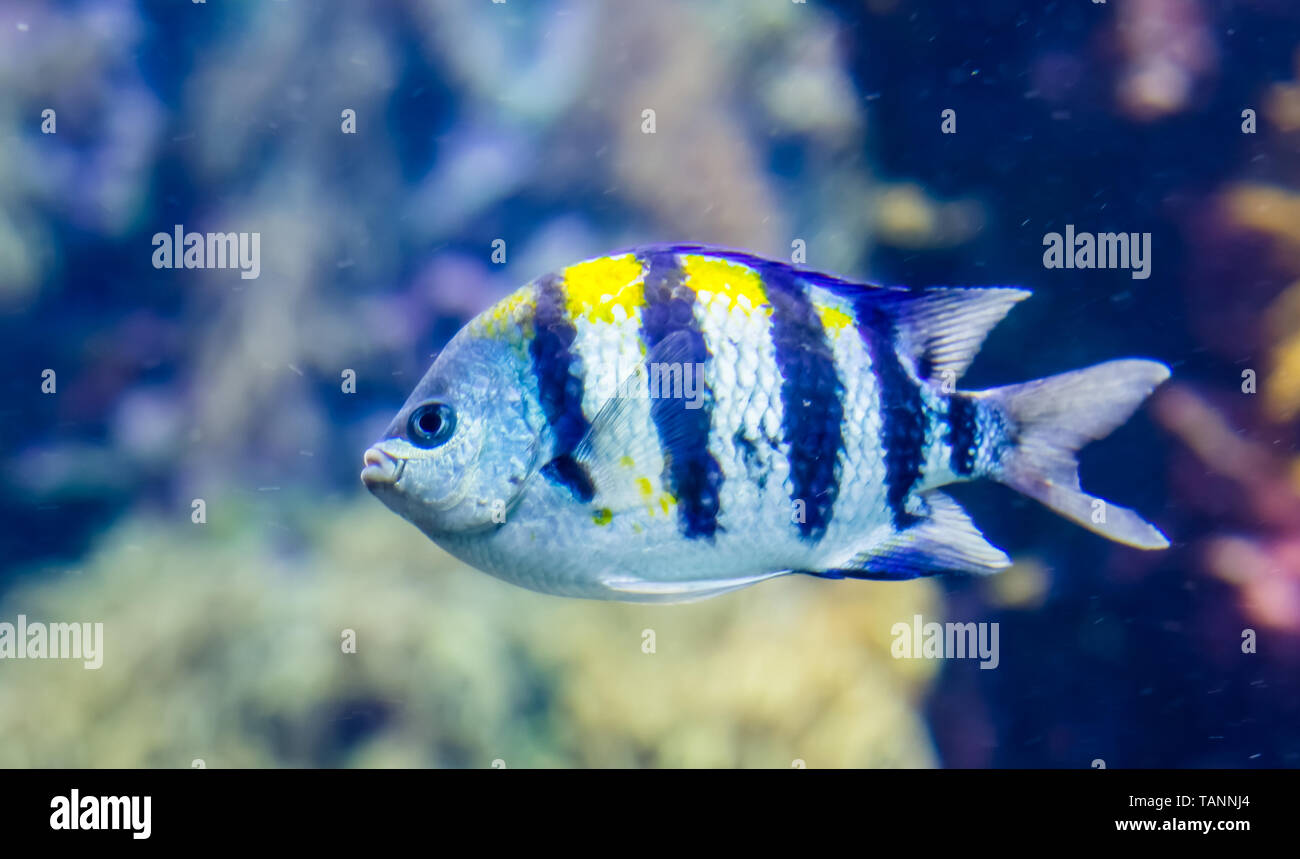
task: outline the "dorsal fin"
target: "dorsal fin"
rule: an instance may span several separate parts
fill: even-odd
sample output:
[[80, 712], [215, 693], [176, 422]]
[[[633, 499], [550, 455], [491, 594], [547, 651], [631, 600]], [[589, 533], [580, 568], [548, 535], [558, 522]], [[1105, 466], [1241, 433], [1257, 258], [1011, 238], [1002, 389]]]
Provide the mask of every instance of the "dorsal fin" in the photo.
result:
[[897, 306], [894, 315], [900, 354], [911, 358], [918, 378], [937, 383], [954, 382], [964, 374], [988, 333], [1009, 311], [1011, 307], [1031, 294], [1025, 290], [1001, 287], [983, 288], [961, 288], [937, 287], [910, 294], [889, 293], [889, 301]]
[[931, 287], [920, 289], [857, 282], [735, 249], [701, 244], [666, 244], [633, 248], [634, 253], [667, 252], [682, 254], [704, 254], [745, 264], [759, 271], [781, 269], [797, 279], [832, 292], [852, 302], [871, 302], [893, 320], [899, 336], [898, 352], [910, 360], [918, 378], [938, 384], [959, 379], [969, 366], [990, 330], [1004, 317], [1013, 305], [1031, 295], [1029, 291], [1011, 287]]

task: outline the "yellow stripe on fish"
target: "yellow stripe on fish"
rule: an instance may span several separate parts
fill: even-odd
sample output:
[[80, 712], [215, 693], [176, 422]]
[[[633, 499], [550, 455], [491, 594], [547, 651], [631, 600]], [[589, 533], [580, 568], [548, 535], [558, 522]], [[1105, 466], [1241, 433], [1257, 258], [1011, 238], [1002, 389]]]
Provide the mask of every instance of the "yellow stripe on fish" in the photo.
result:
[[590, 322], [622, 322], [634, 316], [644, 303], [644, 265], [634, 254], [599, 258], [571, 266], [564, 270], [562, 278], [567, 310], [573, 320], [584, 318]]
[[682, 255], [681, 260], [684, 276], [684, 284], [695, 292], [703, 303], [708, 304], [716, 297], [725, 301], [728, 308], [734, 308], [748, 315], [758, 308], [770, 316], [772, 311], [760, 274], [749, 266], [727, 260], [697, 255]]
[[832, 338], [844, 329], [855, 324], [853, 317], [837, 303], [832, 303], [815, 296], [812, 300], [813, 306], [819, 317], [826, 334]]
[[[707, 373], [712, 399], [711, 429], [708, 448], [724, 475], [719, 490], [719, 527], [742, 527], [734, 518], [737, 512], [786, 503], [786, 492], [780, 479], [760, 484], [747, 478], [752, 469], [785, 473], [790, 469], [783, 451], [765, 440], [780, 437], [784, 408], [779, 396], [764, 395], [780, 389], [781, 376], [772, 338], [773, 307], [763, 275], [757, 268], [738, 261], [702, 254], [680, 254], [681, 284], [695, 293], [695, 321], [704, 339], [710, 358]], [[755, 535], [755, 543], [762, 544], [770, 535]]]
[[[564, 311], [572, 325], [572, 340], [568, 348], [576, 358], [582, 382], [581, 412], [584, 419], [590, 423], [611, 397], [625, 397], [630, 391], [621, 388], [643, 372], [647, 348], [641, 331], [646, 269], [644, 262], [633, 253], [590, 260], [565, 268], [558, 279], [563, 296]], [[633, 471], [628, 479], [643, 478], [637, 481], [640, 499], [651, 516], [668, 511], [675, 503], [661, 479], [664, 465], [661, 455], [657, 453], [634, 466], [629, 456], [620, 465]], [[634, 396], [626, 406], [630, 425], [652, 428], [649, 399]]]

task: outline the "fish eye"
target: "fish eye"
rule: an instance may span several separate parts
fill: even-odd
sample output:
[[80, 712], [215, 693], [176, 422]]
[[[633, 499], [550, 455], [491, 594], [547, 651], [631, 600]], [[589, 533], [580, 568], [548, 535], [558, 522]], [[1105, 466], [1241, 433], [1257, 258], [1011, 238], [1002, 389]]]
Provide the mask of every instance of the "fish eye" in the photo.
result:
[[449, 405], [442, 403], [425, 403], [416, 408], [409, 417], [407, 427], [410, 441], [417, 446], [424, 448], [433, 448], [444, 444], [454, 432], [456, 423], [455, 412]]

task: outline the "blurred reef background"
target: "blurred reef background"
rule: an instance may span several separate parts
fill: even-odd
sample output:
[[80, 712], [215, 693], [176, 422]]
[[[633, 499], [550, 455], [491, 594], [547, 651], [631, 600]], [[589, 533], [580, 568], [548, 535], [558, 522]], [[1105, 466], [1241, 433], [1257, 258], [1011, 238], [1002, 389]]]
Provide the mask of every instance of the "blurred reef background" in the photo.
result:
[[[935, 0], [644, 2], [399, 0], [377, 3], [6, 0], [0, 14], [0, 620], [103, 621], [105, 662], [0, 661], [0, 766], [491, 766], [1002, 767], [1300, 767], [1300, 7], [1290, 0], [995, 0], [967, 5]], [[1130, 424], [1084, 453], [1083, 484], [1152, 518], [1172, 537], [1170, 552], [1140, 553], [1110, 544], [997, 485], [958, 487], [973, 517], [1018, 563], [1000, 577], [886, 584], [787, 578], [688, 607], [648, 607], [567, 601], [519, 590], [460, 565], [361, 490], [360, 460], [441, 346], [469, 317], [539, 273], [619, 247], [658, 241], [712, 241], [786, 259], [799, 239], [813, 268], [889, 284], [1022, 285], [1036, 292], [992, 334], [962, 387], [1002, 385], [1131, 354], [1166, 360], [1175, 377]], [[893, 623], [930, 619], [1001, 623], [1000, 666], [891, 658]], [[1153, 233], [1152, 273], [1043, 269], [1043, 235], [1065, 228]], [[261, 232], [261, 272], [153, 269], [151, 236], [178, 223], [188, 230]], [[192, 499], [206, 500], [207, 524], [191, 523]], [[57, 393], [41, 393], [42, 370], [57, 371]], [[340, 133], [344, 109], [355, 110], [357, 134]], [[939, 133], [946, 109], [956, 111], [957, 134]], [[357, 654], [341, 651], [342, 630], [356, 631]], [[43, 110], [55, 110], [57, 133], [41, 133]], [[491, 261], [494, 239], [507, 244], [506, 264]]]

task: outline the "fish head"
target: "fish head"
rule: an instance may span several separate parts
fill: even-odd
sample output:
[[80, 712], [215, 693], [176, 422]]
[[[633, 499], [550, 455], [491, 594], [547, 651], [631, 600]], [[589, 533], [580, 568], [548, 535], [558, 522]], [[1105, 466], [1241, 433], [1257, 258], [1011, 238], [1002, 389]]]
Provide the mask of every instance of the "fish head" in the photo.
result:
[[529, 405], [517, 371], [518, 363], [508, 346], [490, 340], [457, 335], [440, 354], [390, 424], [383, 437], [365, 452], [361, 480], [384, 504], [431, 536], [471, 532], [500, 524], [522, 490], [535, 459], [539, 438], [528, 421]]

